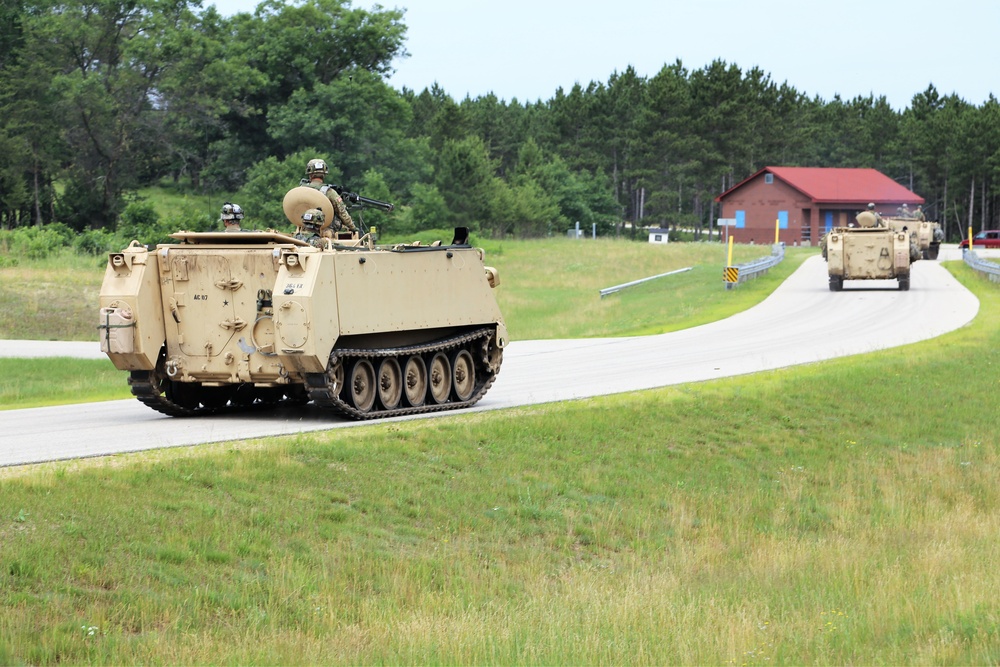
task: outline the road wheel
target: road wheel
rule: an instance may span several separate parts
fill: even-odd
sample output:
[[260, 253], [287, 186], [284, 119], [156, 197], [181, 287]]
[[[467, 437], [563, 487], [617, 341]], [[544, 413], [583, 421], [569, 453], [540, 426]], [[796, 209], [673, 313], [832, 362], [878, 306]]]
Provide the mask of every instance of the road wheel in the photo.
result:
[[428, 376], [430, 387], [431, 398], [435, 404], [442, 404], [448, 401], [451, 391], [451, 366], [446, 355], [442, 352], [438, 352], [433, 356], [428, 369]]
[[390, 357], [383, 360], [379, 365], [378, 378], [378, 394], [380, 402], [385, 409], [393, 409], [398, 407], [402, 396], [403, 386], [403, 378], [399, 363], [395, 358]]
[[358, 359], [352, 367], [349, 384], [347, 388], [351, 404], [361, 412], [368, 412], [374, 404], [376, 395], [376, 388], [375, 373], [371, 362], [366, 359]]
[[476, 382], [476, 377], [475, 368], [472, 356], [468, 350], [462, 349], [455, 354], [452, 360], [452, 379], [456, 399], [461, 402], [467, 401], [473, 394]]
[[829, 276], [829, 287], [830, 291], [841, 291], [843, 287], [843, 278], [840, 276]]
[[424, 405], [426, 399], [428, 384], [427, 368], [422, 358], [416, 354], [407, 359], [403, 374], [405, 395], [408, 403], [411, 407], [419, 407]]
[[902, 278], [902, 277], [898, 279], [899, 290], [904, 291], [908, 291], [910, 287], [910, 281], [909, 277]]

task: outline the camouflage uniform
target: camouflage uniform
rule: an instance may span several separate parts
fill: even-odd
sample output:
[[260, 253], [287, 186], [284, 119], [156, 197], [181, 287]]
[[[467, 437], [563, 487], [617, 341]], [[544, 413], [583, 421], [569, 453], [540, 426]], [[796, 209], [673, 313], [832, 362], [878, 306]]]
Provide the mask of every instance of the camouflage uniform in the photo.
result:
[[324, 193], [330, 201], [334, 210], [334, 219], [331, 224], [331, 228], [335, 231], [345, 227], [354, 233], [357, 229], [341, 197], [333, 187], [324, 183], [323, 177], [327, 174], [328, 170], [323, 159], [312, 159], [307, 166], [307, 175], [308, 181], [302, 184]]
[[918, 221], [926, 221], [926, 217], [922, 210], [922, 206], [918, 206], [913, 214], [913, 218]]
[[875, 209], [875, 205], [871, 203], [867, 206], [867, 210], [860, 213], [856, 216], [856, 221], [860, 227], [881, 227], [885, 226], [881, 217]]
[[322, 248], [324, 244], [322, 239], [326, 235], [320, 231], [325, 221], [325, 217], [323, 213], [320, 209], [308, 209], [302, 215], [302, 225], [294, 236], [296, 239], [305, 241], [318, 248]]

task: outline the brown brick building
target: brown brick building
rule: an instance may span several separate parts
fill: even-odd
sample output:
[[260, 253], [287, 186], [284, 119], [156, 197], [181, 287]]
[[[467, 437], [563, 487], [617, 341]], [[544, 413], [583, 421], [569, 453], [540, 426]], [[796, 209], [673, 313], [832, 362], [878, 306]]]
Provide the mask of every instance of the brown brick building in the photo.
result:
[[815, 244], [831, 227], [844, 226], [871, 202], [882, 215], [894, 215], [899, 206], [906, 204], [911, 210], [925, 202], [923, 198], [874, 169], [787, 167], [765, 167], [715, 198], [721, 205], [721, 218], [735, 221], [728, 228], [736, 243], [772, 243], [775, 239], [775, 228], [777, 224], [780, 241], [789, 244]]

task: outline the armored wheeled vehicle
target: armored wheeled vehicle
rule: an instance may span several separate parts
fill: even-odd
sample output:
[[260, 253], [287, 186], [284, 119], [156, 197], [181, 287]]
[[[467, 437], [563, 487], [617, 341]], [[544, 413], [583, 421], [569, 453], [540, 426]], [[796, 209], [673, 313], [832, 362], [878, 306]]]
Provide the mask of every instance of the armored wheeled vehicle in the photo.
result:
[[913, 243], [923, 259], [937, 259], [941, 243], [944, 239], [944, 234], [940, 224], [936, 222], [902, 217], [887, 217], [883, 219], [887, 227], [895, 231], [907, 231], [911, 236]]
[[842, 291], [845, 280], [896, 279], [900, 290], [908, 290], [910, 285], [911, 249], [911, 240], [908, 232], [896, 231], [884, 226], [865, 227], [840, 227], [832, 229], [824, 239], [823, 252], [828, 264], [829, 286], [831, 291]]
[[[467, 228], [457, 228], [452, 243], [376, 245], [372, 234], [323, 232], [310, 239], [275, 231], [175, 232], [176, 242], [148, 248], [136, 241], [122, 251], [110, 254], [100, 295], [100, 346], [118, 369], [129, 372], [128, 384], [139, 401], [167, 415], [182, 416], [310, 402], [354, 420], [472, 406], [484, 396], [499, 371], [508, 334], [493, 292], [499, 281], [497, 270], [484, 265], [484, 252], [470, 245]], [[321, 210], [334, 219], [328, 198], [315, 189], [299, 186], [285, 195], [285, 215], [301, 229], [307, 211]], [[385, 204], [346, 193], [344, 200], [362, 204]]]

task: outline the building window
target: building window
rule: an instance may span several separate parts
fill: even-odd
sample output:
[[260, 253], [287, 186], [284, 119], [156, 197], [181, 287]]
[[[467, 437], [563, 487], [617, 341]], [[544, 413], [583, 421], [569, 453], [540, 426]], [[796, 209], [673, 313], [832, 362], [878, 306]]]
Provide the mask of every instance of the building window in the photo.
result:
[[764, 175], [764, 182], [767, 184], [772, 184], [774, 179], [774, 175], [772, 173], [768, 173]]

